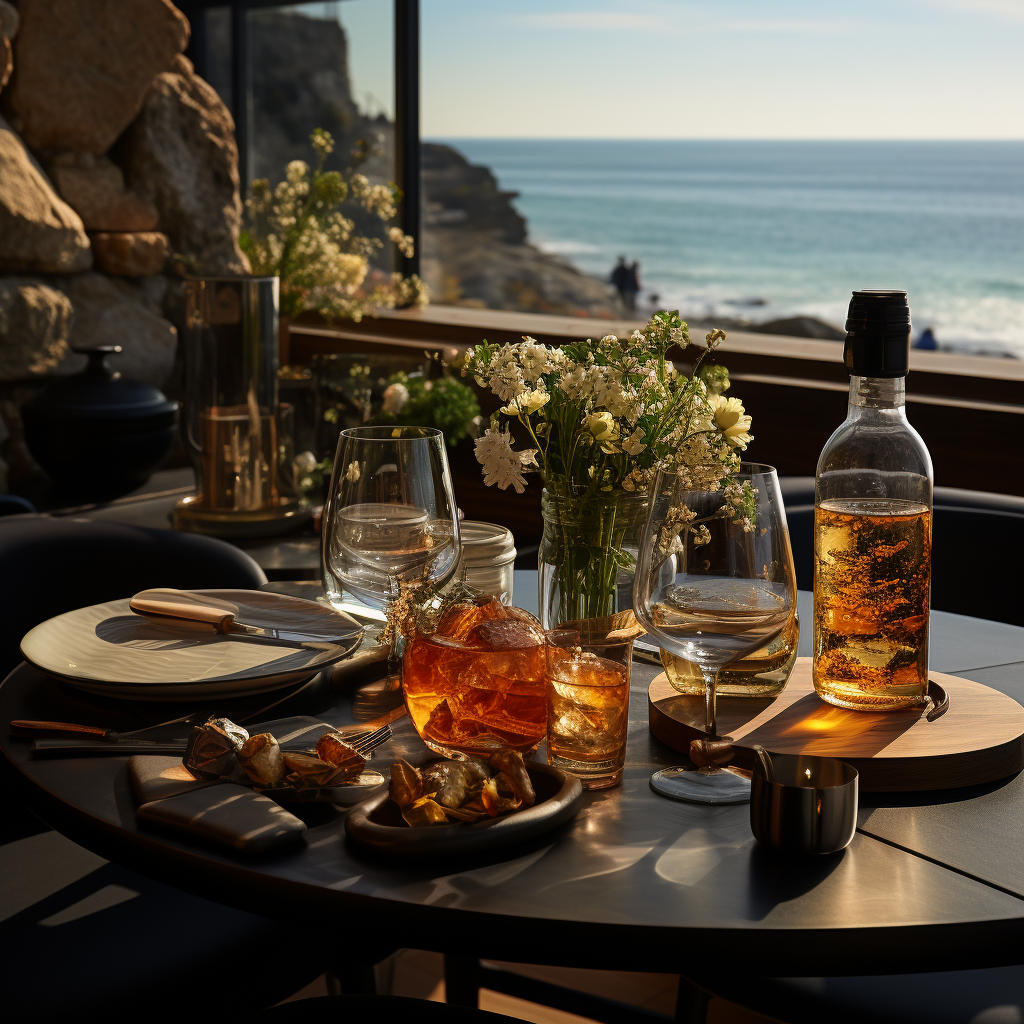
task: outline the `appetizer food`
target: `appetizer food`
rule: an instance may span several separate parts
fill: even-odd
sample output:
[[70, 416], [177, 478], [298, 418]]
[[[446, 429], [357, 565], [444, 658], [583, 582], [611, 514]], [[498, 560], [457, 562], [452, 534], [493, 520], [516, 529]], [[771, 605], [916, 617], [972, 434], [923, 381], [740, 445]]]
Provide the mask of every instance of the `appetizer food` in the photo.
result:
[[270, 733], [263, 733], [250, 737], [236, 752], [237, 761], [251, 781], [258, 787], [267, 788], [277, 785], [284, 777], [287, 771], [284, 759], [277, 740]]
[[390, 795], [410, 828], [474, 822], [486, 817], [494, 818], [532, 806], [537, 798], [520, 753], [512, 750], [495, 751], [488, 759], [446, 760], [418, 769], [402, 759], [391, 766]]
[[317, 756], [322, 760], [343, 770], [357, 774], [364, 766], [367, 760], [362, 755], [346, 742], [338, 732], [329, 732], [321, 736], [316, 747]]
[[204, 725], [195, 727], [189, 740], [183, 760], [183, 765], [200, 778], [209, 779], [221, 778], [233, 774], [238, 766], [235, 754], [239, 747], [249, 739], [248, 731], [225, 718], [208, 720]]
[[361, 775], [367, 759], [357, 751], [337, 732], [327, 732], [320, 738], [315, 751], [283, 751], [275, 737], [267, 732], [250, 736], [246, 730], [227, 719], [212, 719], [192, 731], [183, 760], [184, 766], [197, 776], [208, 779], [235, 777], [238, 781], [249, 781], [257, 789], [291, 788], [300, 790], [319, 789], [355, 781]]

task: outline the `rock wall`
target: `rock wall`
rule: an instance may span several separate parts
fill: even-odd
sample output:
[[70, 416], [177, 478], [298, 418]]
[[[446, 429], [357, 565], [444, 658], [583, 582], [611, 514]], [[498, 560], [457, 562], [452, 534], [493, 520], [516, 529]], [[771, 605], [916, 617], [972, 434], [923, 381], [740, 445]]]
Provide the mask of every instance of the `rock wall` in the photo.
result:
[[[125, 375], [164, 387], [174, 368], [181, 297], [169, 265], [179, 259], [193, 272], [212, 275], [246, 272], [249, 266], [238, 245], [242, 213], [233, 120], [225, 105], [183, 55], [190, 33], [187, 18], [167, 0], [0, 0], [0, 414], [0, 435], [20, 436], [17, 407], [48, 375], [78, 372], [86, 361], [70, 347], [120, 343], [125, 351], [112, 364]], [[2, 451], [12, 466], [25, 460], [7, 447]]]

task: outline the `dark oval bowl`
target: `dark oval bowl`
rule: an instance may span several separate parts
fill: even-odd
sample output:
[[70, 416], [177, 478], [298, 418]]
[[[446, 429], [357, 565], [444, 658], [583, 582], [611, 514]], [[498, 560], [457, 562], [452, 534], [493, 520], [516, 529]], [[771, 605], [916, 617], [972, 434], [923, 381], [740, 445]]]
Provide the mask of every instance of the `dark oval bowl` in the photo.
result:
[[582, 806], [584, 793], [579, 779], [543, 763], [527, 762], [526, 767], [537, 795], [537, 802], [531, 807], [500, 818], [483, 820], [475, 823], [413, 828], [406, 825], [397, 806], [386, 791], [361, 803], [350, 812], [345, 823], [346, 833], [354, 842], [377, 851], [399, 856], [424, 857], [463, 855], [489, 850], [527, 840], [544, 833], [571, 819]]
[[143, 483], [170, 455], [177, 437], [176, 416], [173, 410], [151, 415], [105, 419], [97, 417], [77, 420], [46, 415], [23, 409], [26, 442], [32, 455], [43, 469], [58, 482], [95, 482], [102, 488], [122, 482], [127, 486]]

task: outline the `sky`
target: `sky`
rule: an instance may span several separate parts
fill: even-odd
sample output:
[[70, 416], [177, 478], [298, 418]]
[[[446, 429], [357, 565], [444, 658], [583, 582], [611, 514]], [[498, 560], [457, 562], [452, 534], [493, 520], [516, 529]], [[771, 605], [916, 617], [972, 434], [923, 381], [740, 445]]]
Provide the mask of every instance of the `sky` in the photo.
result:
[[[424, 138], [510, 137], [537, 138], [1024, 139], [1024, 0], [634, 0], [421, 0], [421, 125]], [[389, 69], [381, 53], [358, 64], [353, 51], [354, 86], [378, 93], [386, 91]], [[355, 27], [391, 5], [389, 0], [348, 0], [339, 7], [353, 12], [352, 47], [360, 46]]]

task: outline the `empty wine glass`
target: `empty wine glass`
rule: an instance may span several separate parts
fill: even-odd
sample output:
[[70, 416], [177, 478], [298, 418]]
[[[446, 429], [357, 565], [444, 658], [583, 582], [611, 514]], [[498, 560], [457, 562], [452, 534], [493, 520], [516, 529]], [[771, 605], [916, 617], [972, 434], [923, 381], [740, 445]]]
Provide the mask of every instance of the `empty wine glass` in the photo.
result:
[[714, 766], [713, 742], [716, 737], [716, 681], [720, 668], [771, 642], [790, 623], [796, 603], [795, 574], [784, 508], [774, 467], [745, 463], [729, 485], [714, 491], [689, 489], [686, 478], [668, 470], [659, 473], [655, 481], [638, 559], [634, 588], [634, 608], [638, 619], [658, 645], [699, 666], [705, 682], [706, 731], [698, 752], [705, 767], [664, 769], [651, 777], [651, 788], [665, 796], [698, 803], [740, 803], [749, 800], [750, 783], [743, 775]]
[[442, 431], [433, 428], [411, 427], [361, 427], [341, 430], [330, 486], [323, 514], [321, 572], [325, 592], [332, 606], [340, 608], [346, 591], [365, 605], [386, 610], [404, 587], [427, 591], [444, 586], [456, 573], [461, 551], [458, 516]]

